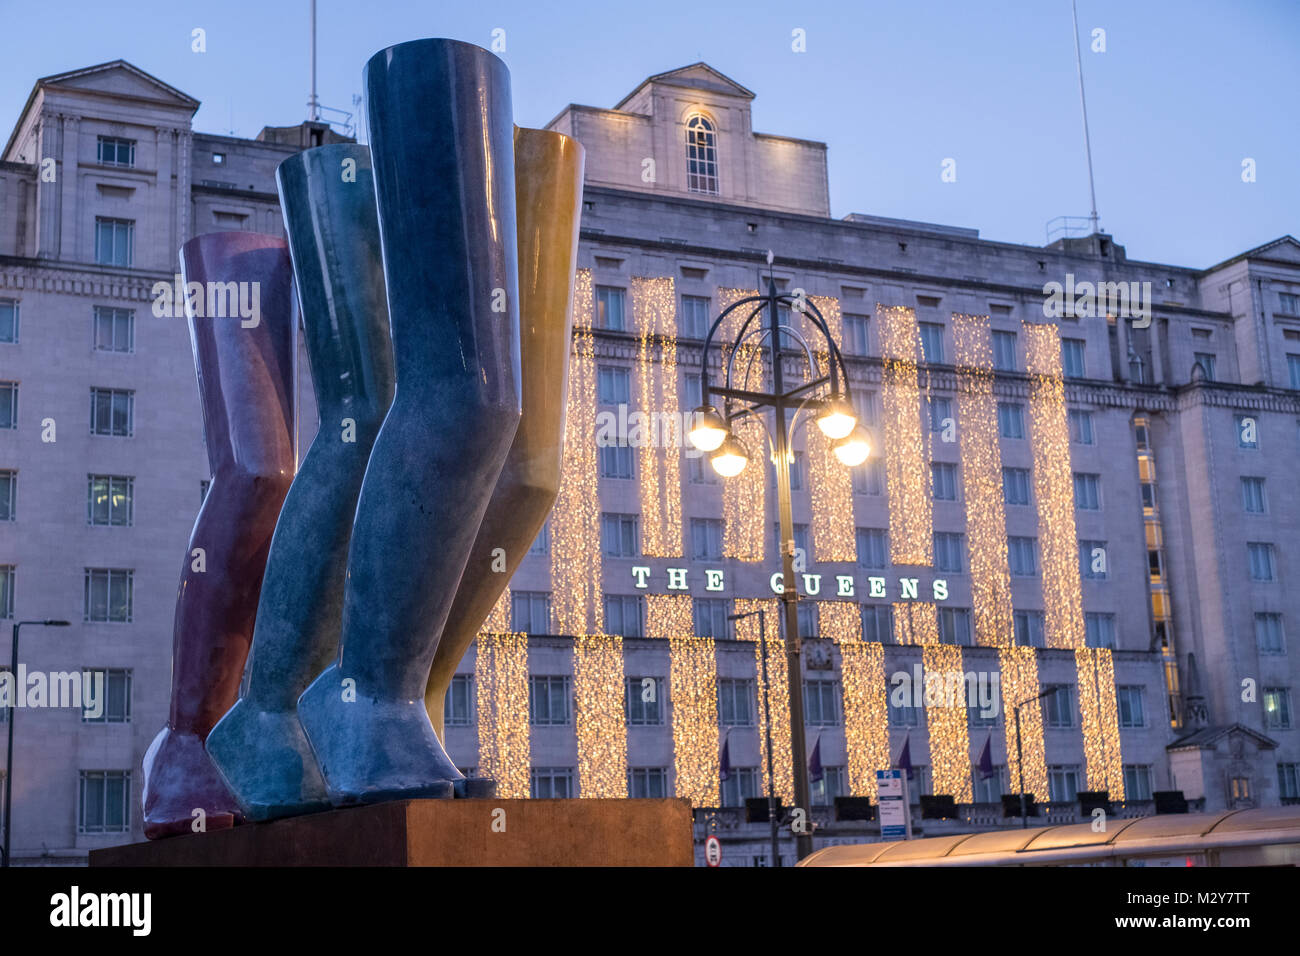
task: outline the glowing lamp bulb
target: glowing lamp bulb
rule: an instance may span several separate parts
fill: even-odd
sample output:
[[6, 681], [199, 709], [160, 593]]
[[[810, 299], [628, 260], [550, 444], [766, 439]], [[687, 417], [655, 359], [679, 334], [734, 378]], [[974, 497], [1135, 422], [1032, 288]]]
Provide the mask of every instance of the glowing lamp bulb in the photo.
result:
[[748, 454], [743, 444], [734, 436], [729, 436], [711, 456], [711, 463], [716, 472], [725, 477], [733, 477], [739, 474], [746, 466], [748, 462]]
[[688, 439], [698, 450], [712, 452], [721, 447], [728, 435], [728, 429], [717, 409], [712, 406], [705, 405], [699, 407], [692, 413], [693, 423], [688, 433]]
[[817, 423], [824, 435], [833, 440], [843, 439], [851, 433], [857, 422], [856, 415], [848, 402], [840, 398], [833, 398], [825, 405], [817, 418]]
[[834, 452], [839, 461], [845, 465], [851, 467], [862, 464], [871, 454], [871, 446], [870, 437], [866, 429], [862, 425], [857, 425], [834, 445]]

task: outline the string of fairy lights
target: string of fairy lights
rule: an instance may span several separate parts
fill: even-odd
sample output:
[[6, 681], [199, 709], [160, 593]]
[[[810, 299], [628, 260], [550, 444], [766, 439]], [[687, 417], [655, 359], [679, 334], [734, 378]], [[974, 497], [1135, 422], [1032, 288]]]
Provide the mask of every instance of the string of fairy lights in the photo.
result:
[[[584, 269], [576, 275], [574, 332], [560, 491], [550, 520], [552, 633], [573, 635], [573, 692], [580, 797], [623, 797], [629, 794], [624, 640], [604, 632], [596, 398], [593, 273]], [[1047, 645], [1074, 650], [1088, 786], [1124, 798], [1112, 654], [1085, 647], [1064, 389], [1057, 332], [1053, 326], [1025, 324]], [[1013, 790], [1019, 782], [1015, 723], [1010, 707], [1041, 692], [1036, 648], [1015, 646], [991, 340], [988, 316], [956, 314], [951, 317], [957, 368], [957, 402], [975, 644], [998, 648], [1007, 768]], [[929, 387], [914, 309], [876, 305], [882, 368], [883, 439], [892, 564], [926, 567], [934, 564], [929, 431], [921, 422]], [[695, 638], [691, 596], [644, 594], [644, 634], [668, 644], [673, 754], [672, 792], [700, 806], [717, 806], [721, 792], [717, 636]], [[509, 633], [511, 596], [506, 589], [477, 640], [476, 677], [480, 773], [496, 778], [502, 797], [529, 794], [528, 636]], [[837, 645], [848, 793], [876, 798], [875, 772], [892, 764], [885, 651], [882, 643], [864, 640], [859, 605], [854, 601], [818, 600], [820, 636]], [[676, 290], [672, 277], [631, 279], [640, 411], [678, 412]], [[819, 428], [805, 430], [814, 553], [822, 562], [850, 562], [857, 556], [851, 474], [836, 460]], [[663, 440], [644, 442], [638, 451], [642, 554], [648, 557], [683, 556], [683, 495], [679, 453]], [[973, 793], [966, 697], [926, 703], [927, 733], [912, 748], [927, 738], [933, 790], [969, 803]], [[723, 484], [724, 557], [751, 563], [768, 558], [768, 468], [751, 467]], [[762, 611], [766, 619], [776, 792], [793, 803], [789, 691], [778, 601], [736, 597], [734, 612]], [[964, 674], [962, 647], [941, 643], [938, 606], [926, 600], [896, 600], [891, 604], [894, 642], [920, 647], [924, 674]], [[1041, 799], [1049, 794], [1042, 708], [1034, 704], [1020, 709], [1025, 790]], [[752, 343], [735, 356], [737, 387], [761, 389], [769, 369]], [[753, 642], [756, 687], [763, 664], [757, 617], [738, 619], [734, 637]], [[767, 440], [760, 422], [736, 422], [735, 432], [761, 463]], [[838, 299], [812, 298], [838, 341], [843, 327]], [[768, 782], [760, 695], [755, 703], [762, 791]], [[716, 307], [721, 310], [753, 290], [718, 289]], [[728, 342], [749, 310], [743, 308], [719, 334]], [[828, 355], [814, 352], [817, 370], [824, 373]]]

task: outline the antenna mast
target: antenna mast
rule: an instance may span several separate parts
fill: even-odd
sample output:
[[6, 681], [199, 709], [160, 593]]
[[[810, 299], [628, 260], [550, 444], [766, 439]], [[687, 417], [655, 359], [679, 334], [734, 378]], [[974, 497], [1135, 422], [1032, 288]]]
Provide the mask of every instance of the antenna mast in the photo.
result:
[[317, 95], [316, 39], [316, 0], [310, 0], [310, 97], [308, 103], [309, 111], [308, 120], [314, 122], [319, 120], [319, 107]]
[[1091, 234], [1095, 234], [1099, 231], [1097, 206], [1095, 194], [1095, 188], [1085, 96], [1077, 15], [1077, 0], [1072, 0], [1072, 8], [1076, 54], [1076, 63], [1085, 141], [1091, 201], [1090, 221], [1091, 225]]

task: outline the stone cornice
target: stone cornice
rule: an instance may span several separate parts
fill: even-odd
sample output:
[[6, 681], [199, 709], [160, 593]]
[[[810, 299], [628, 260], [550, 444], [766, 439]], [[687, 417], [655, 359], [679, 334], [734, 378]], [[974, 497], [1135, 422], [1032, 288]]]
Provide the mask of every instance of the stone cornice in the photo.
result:
[[152, 286], [159, 281], [172, 282], [174, 275], [137, 269], [128, 274], [86, 264], [60, 263], [28, 258], [0, 256], [0, 289], [7, 293], [24, 292], [139, 301], [152, 301]]

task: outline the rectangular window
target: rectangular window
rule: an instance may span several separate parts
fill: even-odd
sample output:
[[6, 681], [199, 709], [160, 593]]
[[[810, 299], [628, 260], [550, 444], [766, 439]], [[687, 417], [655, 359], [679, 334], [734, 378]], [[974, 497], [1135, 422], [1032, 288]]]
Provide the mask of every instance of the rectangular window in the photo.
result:
[[14, 565], [0, 565], [0, 619], [12, 619], [14, 611], [14, 596], [16, 569]]
[[641, 595], [605, 595], [604, 600], [605, 628], [606, 633], [629, 638], [644, 637], [644, 604]]
[[532, 675], [530, 679], [530, 723], [539, 726], [557, 726], [568, 725], [571, 720], [571, 679], [568, 675], [544, 676]]
[[97, 264], [131, 268], [133, 261], [134, 221], [97, 217], [95, 221], [95, 260]]
[[940, 643], [966, 646], [971, 645], [971, 614], [970, 609], [941, 606], [938, 610], [938, 619]]
[[1085, 341], [1081, 339], [1067, 338], [1061, 338], [1063, 375], [1068, 378], [1081, 378], [1086, 376], [1085, 349]]
[[515, 632], [524, 632], [530, 634], [550, 634], [551, 600], [549, 592], [511, 591], [511, 630]]
[[863, 424], [874, 425], [879, 423], [879, 409], [878, 396], [876, 392], [859, 389], [853, 392], [851, 400], [858, 417]]
[[1030, 610], [1014, 611], [1014, 620], [1015, 641], [1018, 646], [1040, 648], [1045, 646], [1044, 635], [1044, 615], [1042, 611]]
[[1212, 382], [1216, 380], [1216, 356], [1211, 353], [1206, 353], [1198, 352], [1194, 354], [1194, 364], [1199, 365], [1203, 373], [1205, 379]]
[[746, 800], [760, 795], [759, 790], [759, 777], [757, 768], [749, 767], [733, 767], [725, 780], [721, 781], [721, 802], [724, 807], [743, 807]]
[[1119, 727], [1127, 729], [1145, 728], [1145, 712], [1142, 687], [1133, 685], [1121, 685], [1116, 687], [1116, 693]]
[[1068, 409], [1068, 422], [1070, 434], [1070, 440], [1074, 443], [1086, 445], [1094, 445], [1094, 427], [1092, 411], [1081, 409]]
[[1036, 576], [1038, 572], [1037, 566], [1036, 539], [1032, 537], [1012, 536], [1008, 538], [1008, 553], [1010, 572], [1013, 576], [1020, 576], [1025, 577]]
[[719, 477], [709, 461], [702, 455], [686, 458], [688, 479], [691, 483], [715, 485], [719, 483]]
[[131, 718], [131, 695], [132, 671], [128, 669], [112, 668], [88, 668], [82, 669], [92, 674], [92, 680], [99, 681], [98, 675], [102, 673], [102, 690], [97, 714], [93, 714], [86, 706], [86, 701], [83, 697], [83, 707], [82, 720], [86, 723], [129, 723]]
[[928, 364], [942, 364], [944, 360], [943, 335], [944, 329], [943, 324], [922, 322], [918, 323], [923, 352], [924, 361]]
[[1004, 791], [1003, 783], [1006, 773], [1006, 766], [996, 765], [992, 769], [992, 774], [987, 778], [983, 777], [978, 766], [972, 766], [973, 798], [975, 803], [998, 804]]
[[1281, 613], [1257, 613], [1254, 615], [1256, 642], [1259, 653], [1273, 655], [1286, 653], [1286, 644]]
[[628, 797], [635, 799], [660, 799], [668, 796], [668, 774], [666, 768], [628, 768]]
[[1079, 770], [1078, 766], [1050, 765], [1048, 769], [1049, 797], [1050, 802], [1072, 802], [1078, 800], [1078, 792]]
[[549, 554], [550, 550], [549, 519], [542, 524], [542, 526], [530, 547], [528, 553], [532, 555], [542, 555]]
[[133, 414], [134, 392], [130, 390], [93, 388], [89, 391], [91, 396], [90, 417], [90, 434], [107, 436], [130, 437], [133, 433]]
[[935, 500], [946, 500], [953, 501], [957, 500], [957, 469], [955, 464], [944, 462], [932, 462], [932, 492]]
[[1073, 727], [1073, 705], [1071, 689], [1069, 685], [1051, 685], [1043, 688], [1053, 692], [1042, 698], [1043, 718], [1046, 727], [1058, 729], [1067, 729]]
[[1236, 430], [1238, 447], [1249, 449], [1258, 449], [1258, 421], [1253, 415], [1234, 415], [1234, 423]]
[[79, 774], [78, 832], [83, 833], [127, 833], [130, 829], [131, 775], [129, 771], [96, 771], [82, 770]]
[[728, 601], [723, 598], [695, 598], [692, 602], [692, 610], [695, 635], [702, 637], [712, 637], [716, 639], [725, 639], [731, 636], [727, 618], [729, 611]]
[[702, 340], [706, 338], [711, 323], [710, 308], [711, 300], [707, 297], [691, 295], [683, 295], [681, 299], [681, 315], [678, 327], [678, 337]]
[[1290, 729], [1292, 725], [1292, 715], [1290, 693], [1289, 688], [1264, 688], [1262, 701], [1264, 709], [1264, 724], [1266, 729]]
[[1126, 800], [1152, 800], [1152, 771], [1150, 765], [1123, 765], [1123, 772]]
[[1300, 797], [1300, 763], [1288, 762], [1278, 762], [1279, 798], [1294, 800]]
[[[895, 705], [894, 696], [891, 692], [888, 701], [888, 718], [887, 722], [890, 729], [897, 728], [916, 728], [920, 726], [922, 709], [911, 702], [907, 702], [900, 706]], [[904, 699], [909, 701], [914, 699], [909, 690]]]
[[625, 688], [625, 718], [628, 726], [661, 726], [664, 722], [665, 701], [663, 699], [667, 682], [661, 677], [627, 677]]
[[882, 569], [888, 567], [888, 542], [886, 529], [864, 528], [857, 528], [856, 532], [857, 562], [860, 567], [876, 569]]
[[1269, 582], [1274, 581], [1276, 576], [1275, 569], [1274, 547], [1271, 543], [1253, 542], [1248, 542], [1248, 559], [1251, 579], [1260, 582]]
[[679, 407], [682, 412], [690, 412], [704, 404], [703, 393], [703, 377], [699, 374], [686, 374], [684, 378], [682, 394]]
[[1086, 645], [1092, 648], [1099, 648], [1116, 649], [1116, 639], [1115, 615], [1110, 613], [1088, 612], [1084, 614]]
[[449, 686], [444, 701], [444, 726], [469, 726], [476, 722], [472, 688], [473, 674], [455, 674]]
[[1013, 332], [993, 330], [992, 335], [993, 361], [995, 370], [1002, 371], [1013, 371], [1017, 370], [1016, 355], [1016, 336]]
[[131, 526], [133, 522], [133, 478], [129, 476], [92, 475], [88, 477], [88, 524], [93, 525], [118, 526]]
[[952, 400], [946, 397], [932, 396], [928, 401], [930, 428], [931, 432], [941, 432], [945, 427], [945, 421], [953, 419]]
[[816, 603], [804, 601], [797, 604], [797, 624], [799, 632], [801, 638], [814, 639], [819, 636], [819, 610]]
[[548, 767], [535, 767], [530, 769], [530, 796], [534, 799], [563, 799], [575, 797], [572, 768]]
[[600, 447], [600, 469], [602, 477], [617, 479], [631, 479], [635, 478], [634, 449], [626, 445], [606, 445]]
[[835, 726], [839, 724], [839, 707], [840, 695], [837, 683], [833, 680], [817, 679], [807, 679], [804, 683], [804, 701], [805, 723], [811, 726]]
[[19, 305], [16, 300], [0, 298], [0, 344], [15, 344], [19, 342]]
[[134, 310], [96, 306], [93, 310], [94, 340], [94, 350], [127, 353], [134, 352]]
[[630, 371], [627, 367], [600, 365], [597, 370], [598, 394], [599, 404], [608, 405], [630, 404]]
[[748, 727], [754, 725], [754, 702], [755, 688], [753, 680], [745, 679], [722, 678], [718, 679], [719, 719], [722, 726], [731, 727]]
[[16, 521], [17, 470], [0, 470], [0, 521]]
[[869, 354], [869, 323], [868, 316], [844, 313], [842, 317], [843, 327], [843, 350], [846, 354], [864, 356]]
[[1300, 315], [1300, 294], [1284, 292], [1279, 292], [1279, 311], [1285, 314], [1292, 315]]
[[638, 516], [634, 514], [602, 513], [601, 520], [602, 548], [606, 557], [636, 557], [639, 553]]
[[1083, 473], [1077, 472], [1073, 474], [1074, 485], [1075, 507], [1079, 510], [1101, 510], [1100, 489], [1101, 479], [1099, 474]]
[[935, 532], [933, 536], [934, 542], [934, 566], [937, 571], [949, 573], [962, 573], [964, 569], [964, 535], [960, 533], [944, 532]]
[[[795, 523], [792, 528], [795, 548], [799, 551], [811, 562], [811, 551], [809, 537], [809, 525], [801, 523]], [[775, 555], [779, 557], [783, 554], [783, 543], [781, 539], [779, 522], [772, 525], [773, 533], [773, 548]]]
[[689, 525], [690, 529], [693, 560], [722, 560], [724, 524], [722, 519], [708, 518], [692, 518]]
[[625, 331], [625, 303], [626, 293], [624, 289], [615, 287], [596, 285], [595, 290], [596, 320], [596, 328], [614, 331]]
[[1004, 466], [1002, 470], [1004, 497], [1004, 504], [1027, 506], [1031, 504], [1031, 473], [1029, 469], [1009, 467]]
[[18, 395], [19, 383], [12, 381], [0, 381], [0, 429], [16, 429], [18, 418]]
[[835, 796], [848, 795], [845, 783], [845, 768], [840, 766], [823, 766], [822, 771], [822, 779], [810, 782], [811, 802], [813, 806], [829, 806], [833, 804]]
[[129, 166], [135, 166], [135, 151], [136, 141], [117, 137], [97, 136], [97, 162], [104, 165]]
[[1098, 580], [1104, 580], [1108, 578], [1107, 554], [1107, 542], [1098, 540], [1079, 540], [1079, 549], [1080, 573], [1083, 579]]
[[853, 491], [858, 494], [881, 496], [884, 492], [886, 480], [883, 460], [877, 456], [869, 459], [862, 464], [851, 469]]
[[90, 622], [130, 623], [132, 619], [133, 607], [133, 569], [106, 569], [86, 568], [84, 575], [84, 603], [83, 620]]
[[1262, 514], [1266, 513], [1265, 479], [1261, 477], [1241, 477], [1243, 505], [1245, 512], [1253, 514]]
[[1000, 437], [1010, 439], [1021, 439], [1025, 438], [1024, 409], [1021, 403], [999, 402], [997, 406], [998, 429]]
[[[1287, 353], [1287, 362], [1289, 378], [1289, 385], [1292, 390], [1300, 390], [1300, 354], [1295, 354]], [[0, 313], [0, 341], [4, 341], [3, 336], [3, 324], [2, 313]]]
[[861, 605], [862, 640], [877, 643], [893, 643], [892, 622], [892, 612], [889, 605]]

